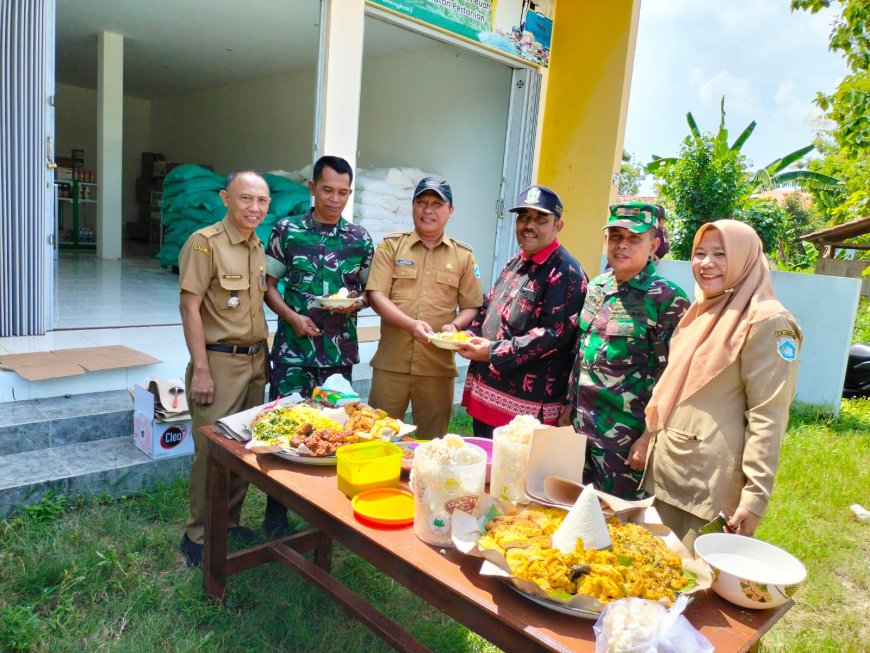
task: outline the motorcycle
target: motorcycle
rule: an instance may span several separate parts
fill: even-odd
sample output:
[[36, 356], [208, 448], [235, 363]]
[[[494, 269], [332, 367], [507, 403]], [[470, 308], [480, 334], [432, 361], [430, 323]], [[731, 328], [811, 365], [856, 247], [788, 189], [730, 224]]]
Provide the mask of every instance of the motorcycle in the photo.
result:
[[866, 397], [870, 398], [870, 343], [858, 343], [851, 346], [849, 352], [842, 396], [845, 398]]

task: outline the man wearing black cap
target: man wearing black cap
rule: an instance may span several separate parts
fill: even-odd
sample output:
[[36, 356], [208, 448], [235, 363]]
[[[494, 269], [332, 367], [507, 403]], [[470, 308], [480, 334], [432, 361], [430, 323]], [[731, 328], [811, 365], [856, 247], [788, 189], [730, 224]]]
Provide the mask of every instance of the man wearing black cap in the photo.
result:
[[610, 270], [594, 278], [589, 284], [589, 292], [580, 317], [576, 359], [560, 424], [573, 423], [574, 429], [587, 435], [587, 465], [586, 482], [592, 482], [597, 489], [630, 500], [643, 499], [644, 491], [638, 488], [645, 462], [648, 439], [642, 437], [645, 425], [644, 412], [654, 385], [667, 363], [670, 338], [689, 304], [685, 294], [678, 286], [658, 274], [651, 260], [661, 244], [657, 235], [657, 206], [634, 202], [610, 206], [610, 216], [604, 228], [606, 253]]
[[557, 236], [563, 225], [561, 200], [554, 191], [544, 186], [534, 185], [523, 191], [511, 211], [516, 213], [516, 236], [521, 252], [507, 263], [470, 327], [474, 337], [459, 346], [458, 353], [471, 361], [462, 401], [473, 421], [475, 435], [490, 437], [494, 428], [505, 425], [517, 415], [531, 415], [546, 424], [555, 425], [561, 410], [572, 359], [571, 353], [576, 333], [576, 319], [585, 298], [587, 277], [577, 260], [560, 245]]
[[398, 419], [403, 418], [410, 402], [418, 438], [442, 437], [446, 432], [453, 406], [453, 385], [457, 372], [452, 351], [437, 348], [429, 342], [429, 335], [437, 330], [451, 332], [464, 329], [471, 322], [482, 302], [479, 270], [470, 246], [445, 235], [445, 225], [453, 213], [452, 192], [447, 182], [439, 177], [424, 177], [415, 188], [412, 207], [414, 231], [387, 235], [375, 252], [366, 289], [371, 305], [381, 318], [381, 335], [377, 351], [371, 362], [373, 374], [368, 403]]

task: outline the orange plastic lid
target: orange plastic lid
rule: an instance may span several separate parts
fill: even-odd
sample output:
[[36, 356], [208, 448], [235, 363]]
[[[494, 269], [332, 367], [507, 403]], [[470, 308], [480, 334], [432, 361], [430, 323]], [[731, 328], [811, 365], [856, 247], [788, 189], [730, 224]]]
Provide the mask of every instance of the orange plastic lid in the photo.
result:
[[357, 517], [362, 519], [363, 523], [392, 527], [408, 525], [413, 524], [414, 512], [414, 498], [412, 493], [396, 488], [379, 488], [365, 491], [352, 498], [351, 504]]

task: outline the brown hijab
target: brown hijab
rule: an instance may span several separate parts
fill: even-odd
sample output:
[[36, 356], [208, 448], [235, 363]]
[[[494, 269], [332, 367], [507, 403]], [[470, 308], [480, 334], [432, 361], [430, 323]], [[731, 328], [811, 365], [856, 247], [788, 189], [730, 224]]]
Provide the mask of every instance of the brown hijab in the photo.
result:
[[770, 278], [767, 259], [764, 255], [761, 240], [750, 226], [734, 220], [727, 219], [705, 224], [698, 231], [693, 241], [692, 252], [696, 250], [704, 233], [709, 229], [718, 229], [724, 245], [726, 261], [725, 283], [727, 291], [714, 296], [701, 296], [700, 289], [696, 287], [696, 299], [682, 318], [671, 340], [668, 364], [656, 385], [651, 399], [646, 409], [646, 422], [649, 431], [657, 431], [665, 426], [674, 407], [691, 397], [737, 359], [753, 324], [787, 311], [776, 298]]

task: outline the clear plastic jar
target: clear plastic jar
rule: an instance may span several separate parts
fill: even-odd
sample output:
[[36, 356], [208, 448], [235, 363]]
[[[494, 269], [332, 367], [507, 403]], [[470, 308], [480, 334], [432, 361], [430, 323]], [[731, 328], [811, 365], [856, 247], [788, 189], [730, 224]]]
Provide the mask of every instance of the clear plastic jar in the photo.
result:
[[524, 442], [511, 437], [507, 434], [506, 427], [495, 428], [493, 435], [493, 456], [490, 486], [490, 495], [503, 501], [516, 502], [527, 502], [525, 491], [528, 462], [530, 451], [530, 437]]
[[459, 457], [461, 462], [443, 464], [443, 456], [428, 455], [427, 448], [433, 443], [424, 443], [415, 450], [411, 479], [415, 501], [414, 529], [417, 536], [426, 543], [438, 546], [452, 546], [451, 533], [451, 517], [455, 510], [461, 510], [479, 518], [485, 492], [485, 481], [487, 462], [485, 451], [477, 445], [465, 443], [461, 446], [468, 449]]

